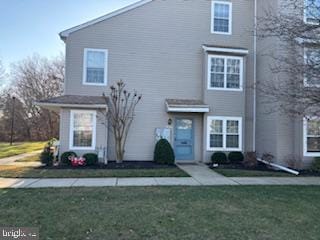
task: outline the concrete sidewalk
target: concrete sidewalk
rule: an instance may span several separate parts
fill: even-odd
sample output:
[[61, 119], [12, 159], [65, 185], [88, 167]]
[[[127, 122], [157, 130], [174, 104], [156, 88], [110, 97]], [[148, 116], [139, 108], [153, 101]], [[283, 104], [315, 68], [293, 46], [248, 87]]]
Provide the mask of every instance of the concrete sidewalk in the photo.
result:
[[0, 178], [0, 188], [36, 188], [59, 187], [105, 187], [128, 186], [214, 186], [245, 185], [316, 185], [320, 186], [320, 177], [248, 177], [228, 178], [216, 173], [203, 164], [192, 164], [184, 165], [177, 165], [192, 177], [160, 177], [138, 178], [79, 178], [35, 179]]

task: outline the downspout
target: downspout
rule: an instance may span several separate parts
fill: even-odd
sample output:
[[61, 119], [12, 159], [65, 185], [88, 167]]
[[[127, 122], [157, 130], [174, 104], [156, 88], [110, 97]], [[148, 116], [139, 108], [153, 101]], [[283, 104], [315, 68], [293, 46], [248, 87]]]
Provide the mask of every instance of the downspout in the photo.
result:
[[253, 37], [254, 43], [253, 59], [254, 65], [253, 82], [254, 80], [253, 87], [253, 144], [252, 148], [254, 153], [256, 150], [256, 105], [257, 107], [256, 101], [257, 91], [256, 93], [257, 75], [257, 32], [257, 0], [255, 0], [254, 3], [254, 39]]

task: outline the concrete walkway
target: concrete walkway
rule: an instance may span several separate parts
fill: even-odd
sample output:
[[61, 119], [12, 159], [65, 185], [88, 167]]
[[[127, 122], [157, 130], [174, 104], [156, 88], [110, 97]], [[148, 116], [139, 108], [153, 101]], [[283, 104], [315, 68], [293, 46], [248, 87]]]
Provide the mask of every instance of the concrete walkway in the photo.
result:
[[28, 167], [29, 166], [31, 167], [36, 166], [34, 167], [42, 165], [40, 162], [17, 162], [15, 161], [23, 159], [25, 158], [34, 156], [40, 153], [41, 151], [40, 149], [39, 151], [35, 151], [18, 155], [13, 156], [5, 158], [1, 158], [0, 161], [0, 165], [9, 165], [24, 166]]
[[59, 187], [100, 187], [131, 186], [194, 186], [243, 185], [316, 185], [320, 186], [320, 177], [254, 177], [228, 178], [216, 173], [203, 164], [180, 164], [179, 167], [188, 173], [192, 177], [161, 177], [139, 178], [70, 178], [46, 179], [0, 178], [0, 188], [36, 188]]

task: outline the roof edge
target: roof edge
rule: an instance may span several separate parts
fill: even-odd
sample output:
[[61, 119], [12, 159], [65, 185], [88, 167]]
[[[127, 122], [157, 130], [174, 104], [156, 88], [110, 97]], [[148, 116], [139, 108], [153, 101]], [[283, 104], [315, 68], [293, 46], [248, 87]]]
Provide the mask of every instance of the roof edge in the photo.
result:
[[88, 21], [84, 23], [68, 29], [63, 31], [59, 33], [60, 38], [63, 40], [65, 40], [69, 35], [70, 34], [74, 32], [82, 29], [95, 24], [113, 17], [121, 14], [139, 7], [144, 5], [148, 3], [154, 1], [152, 0], [140, 0], [140, 1], [114, 11], [102, 16], [92, 20]]
[[203, 49], [206, 52], [213, 52], [226, 53], [230, 53], [241, 54], [245, 55], [249, 54], [249, 50], [247, 49], [238, 48], [222, 47], [218, 47], [202, 45]]

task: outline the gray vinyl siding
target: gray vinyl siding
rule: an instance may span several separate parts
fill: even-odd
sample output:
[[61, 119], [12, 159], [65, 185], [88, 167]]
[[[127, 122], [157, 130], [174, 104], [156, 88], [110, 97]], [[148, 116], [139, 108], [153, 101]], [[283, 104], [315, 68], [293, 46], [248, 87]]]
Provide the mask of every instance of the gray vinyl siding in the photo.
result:
[[[207, 115], [243, 117], [244, 150], [252, 146], [252, 100], [251, 96], [246, 97], [246, 89], [240, 92], [206, 90], [207, 72], [205, 67], [207, 63], [206, 55], [202, 48], [203, 44], [219, 46], [248, 48], [250, 54], [245, 59], [244, 83], [246, 87], [253, 82], [252, 50], [253, 42], [252, 30], [253, 24], [253, 1], [241, 0], [233, 1], [233, 8], [232, 35], [225, 35], [211, 34], [211, 1], [205, 0], [192, 0], [188, 1], [180, 0], [168, 1], [156, 0], [145, 5], [70, 34], [66, 41], [66, 94], [99, 95], [109, 91], [109, 86], [119, 79], [123, 79], [127, 85], [127, 89], [135, 89], [144, 95], [137, 109], [136, 116], [129, 134], [125, 156], [126, 160], [152, 160], [153, 156], [155, 128], [166, 127], [169, 117], [174, 119], [175, 115], [166, 113], [164, 104], [166, 98], [189, 99], [201, 99], [210, 106], [211, 114], [187, 114], [187, 116], [194, 116], [196, 121], [195, 136], [196, 161], [208, 161], [210, 153], [206, 152], [206, 135], [205, 131]], [[108, 49], [109, 53], [108, 70], [108, 87], [97, 87], [82, 85], [83, 61], [84, 48], [91, 48]], [[111, 133], [109, 133], [108, 155], [110, 159], [114, 159], [113, 141]]]

